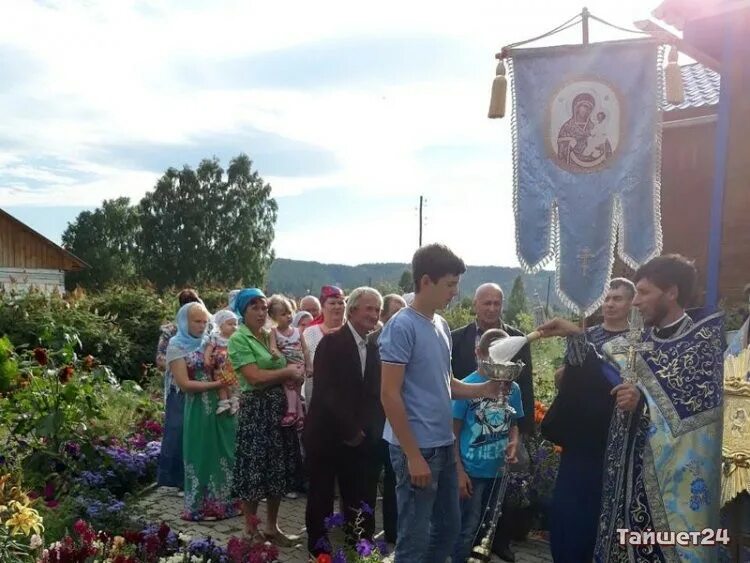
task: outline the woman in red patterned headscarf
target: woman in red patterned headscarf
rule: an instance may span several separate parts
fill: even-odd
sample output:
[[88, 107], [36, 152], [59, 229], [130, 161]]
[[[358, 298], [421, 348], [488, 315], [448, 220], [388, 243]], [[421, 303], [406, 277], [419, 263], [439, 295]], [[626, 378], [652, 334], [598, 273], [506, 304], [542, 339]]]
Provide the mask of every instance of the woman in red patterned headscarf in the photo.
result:
[[302, 334], [309, 351], [309, 362], [303, 391], [307, 407], [310, 405], [313, 389], [313, 366], [315, 351], [321, 339], [327, 334], [339, 329], [344, 324], [345, 302], [344, 292], [338, 287], [327, 285], [321, 288], [320, 298], [322, 313]]

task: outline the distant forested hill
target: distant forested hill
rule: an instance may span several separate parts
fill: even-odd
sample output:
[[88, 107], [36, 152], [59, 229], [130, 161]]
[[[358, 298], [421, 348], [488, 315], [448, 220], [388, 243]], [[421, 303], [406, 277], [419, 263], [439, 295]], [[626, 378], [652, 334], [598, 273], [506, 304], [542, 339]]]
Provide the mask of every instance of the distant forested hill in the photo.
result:
[[[351, 266], [284, 259], [279, 258], [274, 261], [267, 275], [267, 287], [269, 291], [295, 296], [300, 296], [310, 293], [317, 294], [321, 286], [327, 284], [338, 285], [347, 291], [363, 285], [370, 285], [389, 291], [396, 291], [403, 272], [409, 270], [410, 265], [395, 263], [380, 263]], [[515, 278], [522, 273], [520, 268], [485, 266], [468, 266], [466, 274], [462, 278], [460, 289], [460, 297], [472, 296], [476, 288], [481, 284], [487, 282], [497, 282], [503, 289], [507, 297], [510, 293]], [[543, 271], [532, 275], [523, 274], [524, 285], [530, 303], [536, 303], [536, 293], [541, 301], [546, 301], [549, 282], [550, 286], [550, 304], [560, 306], [554, 292], [554, 272]]]

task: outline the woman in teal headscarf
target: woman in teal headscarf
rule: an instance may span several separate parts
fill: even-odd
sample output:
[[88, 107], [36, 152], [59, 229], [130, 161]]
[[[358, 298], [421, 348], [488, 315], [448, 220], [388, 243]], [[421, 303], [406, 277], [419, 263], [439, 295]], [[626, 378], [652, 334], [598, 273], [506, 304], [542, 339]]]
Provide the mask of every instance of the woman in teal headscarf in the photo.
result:
[[235, 417], [216, 415], [218, 399], [217, 389], [224, 384], [219, 381], [213, 381], [205, 375], [203, 353], [207, 328], [210, 316], [203, 303], [188, 303], [180, 309], [176, 317], [177, 333], [170, 341], [166, 354], [166, 360], [176, 383], [185, 395], [183, 434], [183, 451], [185, 482], [185, 505], [182, 518], [188, 520], [215, 520], [233, 517], [239, 513], [237, 501], [231, 495], [236, 429]]
[[301, 458], [297, 432], [293, 427], [282, 427], [281, 421], [286, 411], [286, 401], [282, 383], [291, 380], [301, 384], [304, 378], [304, 368], [297, 364], [287, 366], [284, 357], [275, 357], [270, 351], [269, 335], [265, 328], [268, 306], [266, 296], [258, 289], [242, 289], [235, 299], [235, 313], [240, 317], [240, 326], [230, 339], [228, 347], [230, 360], [238, 376], [242, 392], [238, 420], [236, 459], [233, 478], [233, 495], [241, 501], [246, 520], [247, 535], [259, 536], [256, 516], [259, 500], [267, 498], [267, 515], [264, 538], [281, 546], [289, 546], [299, 539], [285, 534], [279, 529], [277, 519], [281, 498], [294, 488], [301, 466]]

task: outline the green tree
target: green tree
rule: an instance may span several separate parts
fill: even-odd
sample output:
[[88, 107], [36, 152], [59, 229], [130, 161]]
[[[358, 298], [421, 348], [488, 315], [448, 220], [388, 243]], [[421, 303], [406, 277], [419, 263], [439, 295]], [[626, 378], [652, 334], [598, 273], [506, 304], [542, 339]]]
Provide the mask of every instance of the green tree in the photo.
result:
[[398, 285], [400, 289], [402, 294], [410, 293], [410, 292], [414, 291], [414, 286], [412, 273], [406, 269], [402, 274], [399, 280]]
[[507, 322], [511, 324], [516, 324], [522, 314], [528, 314], [528, 307], [525, 290], [522, 277], [520, 275], [515, 278], [510, 295], [505, 306], [504, 319]]
[[391, 281], [382, 280], [373, 284], [373, 287], [377, 290], [384, 296], [390, 294], [396, 294], [400, 293], [400, 287], [395, 284]]
[[86, 262], [90, 267], [78, 272], [71, 272], [66, 275], [66, 284], [70, 290], [78, 285], [91, 289], [100, 289], [112, 281], [123, 283], [135, 279], [137, 271], [137, 242], [140, 223], [137, 207], [131, 206], [129, 198], [124, 197], [111, 200], [105, 200], [99, 209], [81, 212], [73, 223], [69, 224], [62, 236], [63, 245], [74, 254]]
[[252, 168], [252, 163], [247, 155], [242, 154], [231, 160], [226, 175], [217, 158], [203, 160], [195, 171], [186, 165], [181, 171], [170, 167], [157, 183], [154, 191], [146, 194], [140, 204], [142, 230], [140, 240], [142, 273], [160, 288], [172, 285], [181, 286], [187, 284], [262, 285], [266, 271], [273, 259], [272, 244], [277, 213], [277, 203], [270, 196], [271, 188]]

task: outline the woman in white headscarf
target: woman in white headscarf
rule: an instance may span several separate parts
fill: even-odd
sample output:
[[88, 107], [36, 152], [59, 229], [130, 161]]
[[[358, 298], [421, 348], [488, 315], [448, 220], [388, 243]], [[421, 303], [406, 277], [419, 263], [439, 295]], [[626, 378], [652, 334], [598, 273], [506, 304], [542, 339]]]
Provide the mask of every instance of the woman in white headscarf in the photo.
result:
[[170, 341], [167, 349], [166, 358], [175, 382], [185, 396], [183, 453], [185, 480], [185, 505], [182, 518], [188, 520], [215, 520], [234, 517], [239, 514], [239, 504], [231, 495], [231, 486], [235, 455], [236, 421], [235, 417], [217, 415], [218, 390], [226, 385], [221, 381], [211, 381], [204, 371], [204, 351], [208, 324], [210, 315], [202, 303], [191, 303], [181, 307], [176, 319], [177, 333]]

